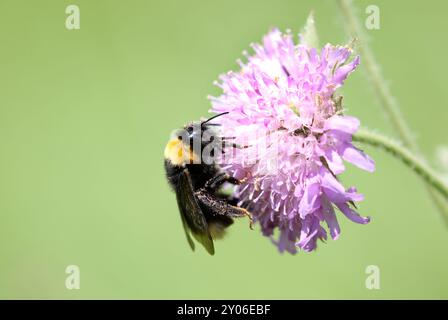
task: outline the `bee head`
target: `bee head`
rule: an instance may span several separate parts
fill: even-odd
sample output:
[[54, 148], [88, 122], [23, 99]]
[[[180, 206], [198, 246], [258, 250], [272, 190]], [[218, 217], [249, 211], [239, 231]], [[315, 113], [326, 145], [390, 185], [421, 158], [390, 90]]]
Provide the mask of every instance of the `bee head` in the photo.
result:
[[[168, 143], [165, 149], [165, 157], [169, 158], [171, 162], [176, 164], [195, 163], [201, 158], [202, 151], [207, 145], [215, 140], [213, 132], [208, 131], [217, 124], [208, 123], [217, 117], [228, 113], [228, 112], [216, 115], [204, 121], [198, 121], [190, 123], [175, 132], [172, 138]], [[202, 134], [207, 131], [208, 134]]]
[[199, 122], [194, 122], [187, 124], [184, 128], [177, 131], [176, 134], [177, 135], [177, 139], [181, 140], [185, 143], [189, 143], [190, 146], [193, 147], [193, 145], [201, 142], [202, 137], [202, 133], [206, 130], [205, 126], [202, 125], [202, 122], [197, 121]]

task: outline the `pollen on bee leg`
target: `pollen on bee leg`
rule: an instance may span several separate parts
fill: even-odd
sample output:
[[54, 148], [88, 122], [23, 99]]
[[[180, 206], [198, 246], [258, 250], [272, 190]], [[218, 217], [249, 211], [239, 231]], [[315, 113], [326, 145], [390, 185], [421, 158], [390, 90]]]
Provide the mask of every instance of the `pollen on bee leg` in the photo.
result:
[[244, 208], [240, 208], [244, 214], [245, 215], [249, 218], [249, 226], [251, 230], [254, 230], [253, 224], [254, 224], [252, 215], [248, 210]]

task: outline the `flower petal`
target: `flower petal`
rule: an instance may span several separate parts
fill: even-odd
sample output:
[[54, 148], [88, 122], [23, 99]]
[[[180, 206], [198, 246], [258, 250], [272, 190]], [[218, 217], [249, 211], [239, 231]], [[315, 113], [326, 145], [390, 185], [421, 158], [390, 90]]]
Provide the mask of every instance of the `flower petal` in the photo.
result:
[[348, 116], [342, 116], [336, 115], [326, 120], [325, 129], [328, 130], [336, 130], [341, 131], [352, 134], [356, 132], [358, 130], [360, 123], [358, 119], [354, 117]]
[[331, 201], [336, 203], [340, 202], [341, 203], [346, 201], [345, 189], [344, 188], [341, 183], [334, 178], [333, 175], [326, 170], [322, 170], [322, 189], [325, 194]]
[[353, 146], [347, 146], [344, 150], [342, 155], [343, 159], [359, 167], [360, 168], [370, 172], [374, 172], [375, 168], [375, 163], [373, 159], [372, 159], [363, 152], [359, 150]]
[[305, 187], [305, 190], [303, 195], [299, 204], [299, 213], [301, 218], [303, 219], [309, 214], [316, 210], [320, 205], [319, 198], [320, 188], [320, 184], [316, 183], [313, 183]]
[[325, 152], [325, 159], [331, 171], [336, 175], [341, 173], [344, 172], [345, 168], [344, 164], [341, 157], [339, 155], [334, 149], [330, 149]]
[[364, 217], [360, 216], [357, 212], [350, 208], [347, 204], [343, 203], [338, 203], [340, 204], [336, 204], [337, 206], [346, 217], [352, 221], [359, 224], [366, 224], [370, 222], [370, 217]]
[[330, 234], [333, 240], [337, 240], [339, 237], [340, 233], [340, 229], [335, 213], [333, 206], [327, 201], [324, 206], [323, 210], [324, 218], [326, 222], [330, 232]]

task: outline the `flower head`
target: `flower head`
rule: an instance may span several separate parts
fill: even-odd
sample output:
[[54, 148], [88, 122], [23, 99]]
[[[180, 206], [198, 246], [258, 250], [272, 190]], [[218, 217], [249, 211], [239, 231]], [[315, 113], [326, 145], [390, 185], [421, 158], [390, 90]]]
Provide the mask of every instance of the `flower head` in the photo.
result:
[[[253, 213], [255, 221], [260, 224], [263, 234], [270, 237], [280, 250], [295, 253], [298, 248], [309, 252], [316, 248], [317, 239], [327, 240], [326, 224], [332, 239], [338, 239], [340, 230], [334, 209], [339, 209], [345, 216], [356, 223], [367, 224], [370, 218], [361, 217], [355, 210], [354, 203], [363, 199], [353, 186], [346, 190], [337, 177], [345, 170], [343, 159], [367, 171], [374, 171], [374, 162], [369, 157], [352, 145], [352, 135], [359, 127], [359, 119], [343, 115], [341, 101], [335, 92], [359, 63], [359, 56], [350, 59], [353, 50], [345, 46], [325, 45], [320, 51], [305, 44], [295, 45], [291, 33], [283, 34], [275, 28], [264, 38], [263, 45], [253, 44], [254, 55], [245, 54], [247, 62], [238, 61], [242, 70], [222, 75], [217, 83], [224, 91], [220, 97], [211, 97], [212, 111], [217, 113], [230, 112], [226, 116], [217, 119], [226, 135], [234, 138], [233, 142], [241, 147], [232, 150], [232, 157], [223, 157], [222, 161], [225, 169], [243, 182], [235, 191], [241, 205], [246, 207]], [[278, 227], [278, 237], [274, 238], [274, 231]]]

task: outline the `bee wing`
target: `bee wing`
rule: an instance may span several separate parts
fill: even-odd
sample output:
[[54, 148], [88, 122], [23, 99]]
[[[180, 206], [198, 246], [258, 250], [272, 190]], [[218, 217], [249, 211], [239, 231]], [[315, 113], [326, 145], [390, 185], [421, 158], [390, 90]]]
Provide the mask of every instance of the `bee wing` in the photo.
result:
[[[195, 252], [195, 245], [189, 233], [189, 231], [186, 220], [183, 213], [181, 211], [181, 217], [182, 223], [185, 233], [187, 240], [193, 252], [194, 250]], [[180, 206], [179, 204], [179, 208], [180, 210]]]
[[206, 221], [203, 213], [196, 199], [190, 175], [188, 170], [184, 170], [180, 176], [178, 186], [176, 192], [178, 205], [186, 235], [191, 248], [194, 250], [194, 244], [189, 234], [189, 230], [196, 240], [202, 244], [208, 252], [212, 255], [214, 254], [214, 246], [212, 238], [208, 229], [208, 225]]

